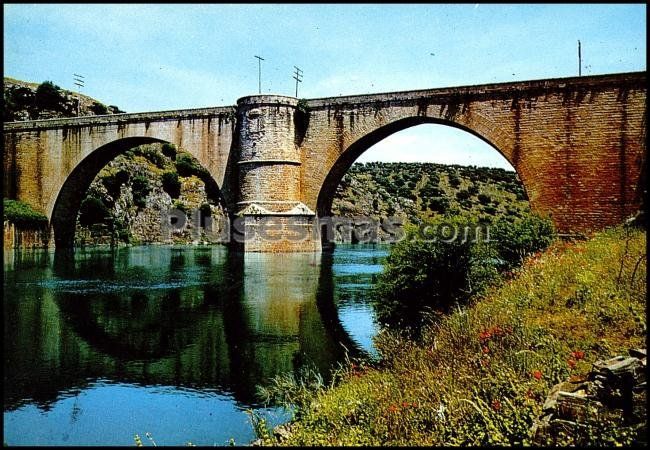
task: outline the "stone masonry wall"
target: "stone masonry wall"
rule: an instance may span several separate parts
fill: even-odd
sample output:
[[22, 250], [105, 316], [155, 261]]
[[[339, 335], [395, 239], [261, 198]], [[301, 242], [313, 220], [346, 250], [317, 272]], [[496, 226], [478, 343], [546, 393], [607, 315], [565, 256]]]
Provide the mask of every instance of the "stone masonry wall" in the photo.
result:
[[310, 113], [308, 130], [302, 145], [302, 177], [303, 203], [322, 214], [327, 214], [328, 204], [340, 179], [355, 159], [371, 146], [393, 132], [421, 123], [440, 123], [462, 128], [491, 143], [516, 169], [524, 185], [533, 210], [550, 215], [562, 233], [584, 233], [618, 223], [638, 210], [641, 198], [640, 175], [645, 155], [645, 124], [646, 78], [644, 73], [637, 73], [464, 87], [390, 94], [310, 100], [308, 104]]

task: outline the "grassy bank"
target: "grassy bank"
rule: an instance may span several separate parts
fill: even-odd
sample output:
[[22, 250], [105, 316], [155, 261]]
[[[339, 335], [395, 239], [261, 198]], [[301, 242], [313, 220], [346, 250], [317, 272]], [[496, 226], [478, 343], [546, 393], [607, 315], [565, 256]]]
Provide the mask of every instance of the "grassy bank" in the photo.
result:
[[[466, 308], [456, 310], [426, 331], [420, 345], [385, 333], [376, 339], [383, 361], [375, 367], [351, 364], [340, 371], [335, 387], [299, 391], [296, 417], [281, 438], [267, 432], [262, 442], [267, 445], [530, 445], [529, 431], [534, 419], [539, 416], [545, 396], [553, 385], [570, 377], [577, 379], [586, 374], [594, 361], [626, 353], [629, 348], [645, 346], [646, 249], [644, 231], [617, 228], [600, 233], [588, 241], [572, 243], [558, 242], [543, 253], [532, 256], [503, 285], [493, 288]], [[616, 429], [602, 429], [593, 439], [617, 439]]]

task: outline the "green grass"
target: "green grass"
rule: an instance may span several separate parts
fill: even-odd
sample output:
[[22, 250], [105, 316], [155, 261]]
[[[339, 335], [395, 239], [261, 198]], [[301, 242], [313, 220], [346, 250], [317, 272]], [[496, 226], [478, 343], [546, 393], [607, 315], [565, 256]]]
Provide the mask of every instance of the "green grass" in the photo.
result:
[[530, 426], [540, 414], [544, 399], [553, 385], [570, 377], [579, 378], [585, 375], [596, 360], [613, 357], [645, 344], [646, 272], [645, 232], [618, 227], [598, 234], [588, 241], [555, 243], [545, 252], [531, 256], [503, 285], [492, 288], [465, 308], [458, 309], [427, 329], [420, 344], [386, 333], [375, 339], [382, 361], [371, 366], [349, 364], [340, 370], [334, 387], [317, 389], [306, 398], [303, 388], [293, 422], [288, 425], [289, 433], [281, 439], [267, 433], [262, 441], [268, 445], [531, 445]]
[[3, 198], [3, 216], [5, 221], [9, 221], [18, 226], [28, 228], [43, 228], [47, 226], [48, 220], [45, 215], [35, 210], [27, 203], [20, 201]]

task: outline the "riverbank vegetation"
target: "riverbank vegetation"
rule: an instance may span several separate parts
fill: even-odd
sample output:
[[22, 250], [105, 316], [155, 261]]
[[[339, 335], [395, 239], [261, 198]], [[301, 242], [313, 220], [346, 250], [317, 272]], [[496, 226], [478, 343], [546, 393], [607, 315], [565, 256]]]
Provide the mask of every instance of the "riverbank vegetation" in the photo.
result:
[[525, 256], [544, 249], [555, 239], [555, 232], [551, 220], [529, 213], [520, 217], [498, 216], [490, 222], [481, 224], [470, 215], [444, 216], [424, 220], [420, 226], [407, 227], [406, 238], [393, 247], [384, 264], [384, 271], [379, 277], [375, 292], [375, 308], [379, 323], [386, 329], [392, 329], [412, 338], [419, 337], [422, 326], [443, 314], [449, 313], [452, 308], [466, 304], [471, 298], [481, 294], [491, 285], [496, 284], [505, 273], [521, 265]]
[[40, 229], [47, 226], [48, 220], [46, 216], [42, 213], [34, 210], [32, 206], [25, 202], [3, 198], [3, 219], [23, 228], [30, 229]]
[[[513, 269], [500, 284], [488, 287], [466, 305], [457, 306], [424, 327], [418, 341], [389, 330], [381, 332], [374, 342], [381, 356], [377, 362], [351, 362], [338, 370], [333, 383], [326, 387], [316, 379], [295, 381], [290, 375], [263, 391], [269, 398], [278, 398], [294, 407], [294, 420], [275, 432], [258, 426], [262, 445], [528, 445], [532, 443], [531, 430], [534, 420], [540, 416], [545, 397], [553, 385], [569, 378], [578, 380], [588, 373], [594, 361], [626, 353], [628, 349], [644, 346], [646, 333], [646, 238], [643, 230], [622, 226], [599, 233], [587, 241], [555, 241], [547, 250], [529, 255], [522, 265]], [[579, 441], [583, 444], [631, 444], [635, 439], [617, 424], [598, 423]], [[566, 436], [566, 444], [575, 444], [577, 438]]]

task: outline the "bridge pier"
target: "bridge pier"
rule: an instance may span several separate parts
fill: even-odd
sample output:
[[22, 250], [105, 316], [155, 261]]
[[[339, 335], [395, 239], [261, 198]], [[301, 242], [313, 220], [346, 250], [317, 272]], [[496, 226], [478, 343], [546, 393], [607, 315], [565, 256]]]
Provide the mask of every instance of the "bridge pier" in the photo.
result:
[[296, 118], [298, 102], [297, 98], [275, 95], [258, 95], [244, 97], [238, 100], [238, 120], [240, 127], [238, 151], [239, 197], [236, 216], [234, 236], [246, 252], [316, 252], [321, 250], [316, 214], [301, 201], [301, 173], [302, 159], [297, 141]]

